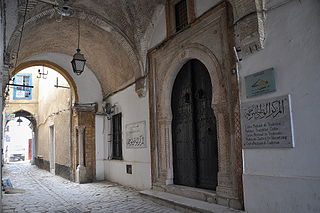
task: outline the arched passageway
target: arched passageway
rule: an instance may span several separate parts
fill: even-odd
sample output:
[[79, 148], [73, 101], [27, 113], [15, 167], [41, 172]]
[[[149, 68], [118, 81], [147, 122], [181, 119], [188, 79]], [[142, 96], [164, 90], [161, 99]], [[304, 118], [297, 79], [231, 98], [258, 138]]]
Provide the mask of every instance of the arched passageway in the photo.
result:
[[[55, 174], [74, 181], [76, 180], [77, 172], [77, 168], [82, 158], [86, 168], [83, 182], [89, 182], [95, 179], [95, 113], [102, 100], [102, 91], [99, 83], [90, 69], [86, 68], [85, 72], [81, 78], [63, 67], [71, 66], [68, 61], [68, 66], [63, 60], [60, 65], [47, 60], [38, 60], [41, 56], [36, 56], [37, 60], [32, 59], [19, 65], [13, 72], [13, 76], [11, 84], [12, 88], [8, 87], [8, 91], [6, 110], [10, 113], [25, 111], [30, 112], [36, 122], [35, 133], [35, 140], [34, 163], [40, 168], [50, 171]], [[85, 148], [82, 153], [79, 153], [79, 137], [83, 138], [81, 143]], [[54, 59], [60, 54], [56, 53], [53, 57]], [[77, 131], [81, 128], [83, 131]]]
[[[14, 115], [17, 118], [26, 118], [30, 120], [33, 134], [31, 139], [32, 157], [32, 162], [41, 168], [69, 179], [72, 179], [72, 151], [71, 147], [72, 141], [72, 108], [74, 104], [78, 99], [77, 91], [73, 79], [61, 68], [51, 63], [45, 63], [50, 66], [30, 66], [26, 63], [19, 66], [14, 73], [11, 84], [8, 88], [9, 94], [6, 101], [5, 113]], [[25, 129], [18, 128], [14, 134], [19, 135], [25, 134]], [[58, 68], [56, 70], [51, 68]]]

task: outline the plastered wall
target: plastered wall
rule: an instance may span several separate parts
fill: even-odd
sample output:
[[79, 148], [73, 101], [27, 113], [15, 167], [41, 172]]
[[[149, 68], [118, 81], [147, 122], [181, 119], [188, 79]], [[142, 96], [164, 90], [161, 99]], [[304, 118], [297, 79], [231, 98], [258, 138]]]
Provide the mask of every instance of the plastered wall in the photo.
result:
[[[159, 6], [155, 13], [151, 24], [154, 28], [149, 38], [148, 47], [150, 49], [154, 47], [159, 44], [165, 40], [167, 35], [166, 28], [166, 14], [165, 7], [163, 6]], [[196, 0], [194, 1], [195, 7], [195, 15], [197, 19], [199, 17], [211, 8], [217, 5], [222, 1], [219, 0]]]
[[[104, 116], [96, 116], [96, 137], [97, 175], [97, 179], [104, 179], [140, 189], [146, 189], [151, 187], [151, 162], [150, 157], [149, 112], [148, 95], [142, 98], [139, 98], [135, 91], [134, 84], [128, 88], [114, 95], [106, 101], [116, 106], [115, 113], [122, 112], [122, 146], [123, 160], [116, 160], [108, 159], [111, 153], [110, 147], [107, 143], [111, 142], [110, 129], [110, 121]], [[126, 140], [125, 125], [142, 121], [146, 121], [146, 138], [147, 148], [140, 148], [130, 149], [126, 148]], [[126, 164], [132, 165], [132, 174], [126, 174]]]
[[49, 70], [48, 79], [40, 79], [39, 86], [39, 97], [38, 112], [39, 116], [38, 123], [38, 139], [37, 148], [38, 152], [37, 155], [43, 156], [43, 160], [49, 161], [49, 151], [50, 153], [49, 144], [49, 127], [53, 125], [55, 133], [55, 163], [66, 166], [70, 166], [70, 127], [70, 108], [71, 106], [70, 89], [64, 88], [57, 88], [53, 85], [56, 85], [56, 79], [58, 76], [58, 81], [60, 86], [64, 86], [69, 87], [67, 82], [60, 74], [56, 72], [51, 69], [47, 69]]
[[[311, 212], [320, 212], [320, 169], [319, 165], [320, 159], [319, 126], [320, 110], [319, 81], [320, 77], [319, 64], [320, 54], [319, 47], [320, 29], [319, 25], [320, 15], [320, 2], [316, 0], [292, 1], [286, 2], [282, 1], [267, 1], [266, 39], [265, 48], [240, 62], [241, 101], [243, 102], [268, 98], [287, 94], [291, 94], [292, 102], [292, 112], [295, 143], [295, 148], [243, 149], [244, 173], [243, 177], [244, 183], [244, 190], [245, 208], [248, 213], [265, 213], [269, 212], [278, 213], [288, 212], [292, 213]], [[254, 98], [246, 99], [244, 77], [251, 74], [271, 67], [275, 69], [276, 92]]]
[[220, 0], [195, 0], [195, 13], [196, 17], [199, 17], [200, 16], [209, 9], [214, 6], [221, 2]]

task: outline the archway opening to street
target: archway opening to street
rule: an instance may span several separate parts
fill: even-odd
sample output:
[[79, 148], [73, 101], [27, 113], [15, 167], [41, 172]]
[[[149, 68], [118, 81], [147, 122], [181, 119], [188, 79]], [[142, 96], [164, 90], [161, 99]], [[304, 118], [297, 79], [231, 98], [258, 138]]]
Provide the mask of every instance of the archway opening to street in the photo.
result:
[[[4, 148], [8, 147], [8, 153], [6, 162], [10, 163], [14, 161], [24, 161], [28, 160], [40, 168], [71, 180], [72, 168], [72, 113], [72, 108], [77, 99], [76, 89], [72, 79], [68, 79], [68, 74], [61, 69], [55, 70], [53, 66], [41, 66], [37, 65], [24, 68], [15, 73], [7, 87], [6, 105], [4, 111], [6, 116], [8, 133], [6, 131], [6, 137], [9, 142], [5, 142]], [[19, 153], [14, 153], [15, 148]], [[16, 144], [11, 146], [8, 144]]]

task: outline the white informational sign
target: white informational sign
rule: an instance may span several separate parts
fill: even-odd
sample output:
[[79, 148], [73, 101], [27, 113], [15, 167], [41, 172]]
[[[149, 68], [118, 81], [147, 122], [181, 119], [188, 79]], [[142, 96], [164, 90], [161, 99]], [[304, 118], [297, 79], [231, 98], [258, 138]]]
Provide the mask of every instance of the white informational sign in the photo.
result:
[[25, 91], [17, 90], [16, 91], [16, 98], [25, 98]]
[[279, 148], [294, 147], [294, 141], [292, 123], [291, 108], [290, 95], [286, 95], [284, 96], [276, 97], [253, 102], [249, 102], [241, 104], [241, 120], [242, 126], [243, 148]]
[[126, 148], [145, 148], [147, 147], [146, 140], [146, 121], [142, 121], [140, 122], [129, 124], [126, 125]]

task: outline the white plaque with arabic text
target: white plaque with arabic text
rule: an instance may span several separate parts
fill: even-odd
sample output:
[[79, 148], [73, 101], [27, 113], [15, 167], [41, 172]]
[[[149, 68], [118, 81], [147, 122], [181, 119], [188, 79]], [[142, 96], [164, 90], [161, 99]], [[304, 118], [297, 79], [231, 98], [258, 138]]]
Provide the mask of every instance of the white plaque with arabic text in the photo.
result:
[[290, 148], [294, 147], [293, 125], [292, 124], [291, 108], [290, 95], [283, 96], [251, 102], [241, 103], [241, 118], [242, 128], [243, 148]]
[[126, 125], [126, 148], [145, 148], [147, 147], [146, 142], [146, 132], [145, 130], [146, 126], [146, 122], [144, 121], [139, 122]]

